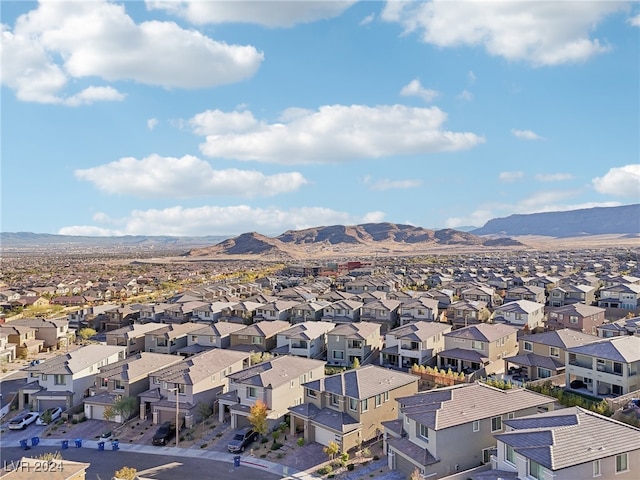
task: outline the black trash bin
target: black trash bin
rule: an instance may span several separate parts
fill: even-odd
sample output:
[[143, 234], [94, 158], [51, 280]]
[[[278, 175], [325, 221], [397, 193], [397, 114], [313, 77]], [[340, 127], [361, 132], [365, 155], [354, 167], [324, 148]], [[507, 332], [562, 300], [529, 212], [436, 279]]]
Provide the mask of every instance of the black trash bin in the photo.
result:
[[240, 465], [241, 456], [237, 455], [233, 457], [234, 461], [234, 467], [239, 467]]

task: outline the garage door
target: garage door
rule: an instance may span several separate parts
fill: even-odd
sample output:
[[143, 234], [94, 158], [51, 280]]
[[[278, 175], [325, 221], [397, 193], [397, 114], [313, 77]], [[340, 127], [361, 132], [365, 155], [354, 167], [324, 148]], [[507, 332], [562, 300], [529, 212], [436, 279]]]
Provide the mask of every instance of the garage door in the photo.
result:
[[315, 429], [315, 441], [323, 445], [328, 446], [329, 442], [332, 441], [340, 443], [339, 436], [337, 439], [335, 433], [329, 430], [316, 426]]
[[104, 411], [105, 407], [101, 405], [91, 405], [85, 404], [85, 414], [88, 419], [104, 420]]
[[38, 407], [40, 412], [42, 412], [47, 409], [50, 408], [61, 407], [65, 410], [65, 403], [64, 399], [60, 400], [48, 399], [40, 399], [38, 403]]

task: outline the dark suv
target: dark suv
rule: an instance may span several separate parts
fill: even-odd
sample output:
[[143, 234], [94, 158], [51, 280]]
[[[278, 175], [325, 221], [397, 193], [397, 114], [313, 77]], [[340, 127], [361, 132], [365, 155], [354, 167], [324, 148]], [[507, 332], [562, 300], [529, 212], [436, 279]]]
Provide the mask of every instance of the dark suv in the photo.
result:
[[162, 424], [158, 429], [154, 435], [152, 441], [152, 445], [165, 445], [174, 437], [176, 432], [175, 427], [172, 422], [169, 421]]
[[247, 446], [257, 439], [259, 433], [255, 431], [250, 427], [246, 427], [237, 431], [236, 431], [233, 437], [228, 444], [227, 448], [231, 453], [243, 452]]

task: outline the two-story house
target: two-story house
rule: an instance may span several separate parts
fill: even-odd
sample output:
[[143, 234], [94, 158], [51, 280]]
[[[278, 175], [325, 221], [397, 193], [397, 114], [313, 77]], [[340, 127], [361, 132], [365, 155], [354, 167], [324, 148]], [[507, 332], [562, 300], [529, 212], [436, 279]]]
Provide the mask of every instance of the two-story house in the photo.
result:
[[554, 409], [554, 399], [522, 388], [502, 390], [480, 383], [441, 388], [398, 399], [398, 416], [396, 420], [383, 423], [385, 443], [389, 467], [409, 477], [417, 467], [423, 478], [436, 479], [488, 463], [496, 445], [494, 434], [504, 431], [503, 421]]
[[189, 335], [193, 332], [202, 328], [202, 324], [188, 322], [186, 323], [166, 324], [161, 328], [155, 329], [149, 332], [145, 333], [145, 351], [154, 353], [177, 354], [178, 350], [187, 346]]
[[548, 312], [548, 316], [546, 324], [549, 330], [567, 328], [589, 334], [597, 335], [597, 328], [605, 322], [605, 315], [606, 309], [594, 306], [577, 303], [555, 308], [550, 308]]
[[191, 356], [177, 363], [164, 368], [149, 375], [149, 390], [139, 394], [140, 402], [140, 410], [147, 418], [150, 411], [153, 424], [163, 423], [167, 421], [175, 421], [176, 411], [179, 418], [179, 424], [189, 427], [200, 417], [200, 403], [216, 408], [216, 400], [228, 390], [228, 381], [227, 376], [246, 367], [249, 360], [249, 353], [221, 349], [212, 349], [196, 355]]
[[615, 337], [567, 349], [565, 353], [565, 385], [578, 390], [585, 388], [593, 395], [598, 397], [623, 395], [640, 389], [640, 336], [627, 336], [623, 337]]
[[565, 372], [565, 349], [599, 341], [599, 337], [568, 329], [561, 329], [535, 334], [525, 335], [518, 339], [519, 345], [518, 354], [504, 358], [505, 366], [505, 372], [513, 372], [518, 368], [520, 377], [525, 380], [533, 380], [551, 377]]
[[291, 300], [278, 299], [257, 307], [254, 317], [254, 322], [279, 320], [288, 322], [291, 320], [293, 308], [300, 302]]
[[462, 300], [466, 300], [470, 302], [476, 301], [479, 302], [484, 302], [489, 308], [493, 308], [495, 301], [496, 303], [495, 293], [495, 289], [491, 287], [482, 285], [475, 285], [465, 289], [460, 292], [460, 297]]
[[264, 305], [261, 303], [246, 300], [234, 303], [230, 307], [223, 308], [220, 320], [238, 323], [250, 324], [254, 322], [253, 318], [257, 309]]
[[459, 300], [450, 304], [447, 308], [447, 320], [456, 328], [464, 327], [475, 324], [485, 322], [491, 317], [491, 312], [484, 301], [477, 301]]
[[188, 334], [187, 346], [178, 350], [178, 354], [186, 356], [196, 354], [214, 348], [229, 348], [231, 344], [231, 334], [244, 329], [245, 325], [228, 322], [218, 322], [204, 325], [200, 323], [200, 328], [192, 331]]
[[106, 341], [107, 345], [121, 346], [126, 347], [126, 355], [129, 356], [145, 350], [145, 338], [147, 334], [161, 329], [165, 329], [166, 325], [154, 322], [141, 324], [136, 323], [117, 329], [109, 331], [105, 333]]
[[492, 316], [493, 323], [505, 323], [528, 332], [532, 332], [539, 328], [543, 327], [545, 315], [544, 311], [545, 305], [542, 303], [533, 302], [528, 300], [518, 300], [509, 302], [497, 307]]
[[382, 348], [380, 325], [376, 323], [366, 322], [340, 324], [327, 333], [327, 363], [331, 365], [346, 366], [352, 365], [357, 357], [360, 364], [369, 359], [372, 354]]
[[[139, 409], [139, 394], [149, 389], [149, 375], [168, 366], [181, 362], [182, 358], [178, 356], [146, 352], [139, 352], [120, 361], [101, 367], [95, 377], [95, 385], [89, 389], [89, 396], [84, 399], [84, 411], [87, 419], [110, 420], [120, 423], [126, 420], [119, 414], [109, 419], [105, 418], [105, 409], [114, 405], [122, 397], [130, 397], [136, 399], [136, 410], [130, 413], [137, 413]], [[150, 411], [142, 409], [139, 417], [143, 419], [150, 417]]]
[[336, 324], [330, 322], [316, 321], [308, 321], [297, 324], [277, 334], [277, 343], [276, 348], [271, 352], [277, 354], [286, 354], [310, 358], [318, 358], [327, 351], [327, 333], [336, 327]]
[[549, 296], [549, 306], [554, 307], [559, 307], [572, 304], [579, 303], [590, 305], [596, 300], [595, 296], [597, 288], [591, 285], [581, 285], [567, 284], [565, 285], [556, 287], [551, 290]]
[[8, 342], [8, 335], [0, 330], [0, 364], [3, 365], [16, 359], [16, 345]]
[[68, 348], [69, 334], [69, 321], [65, 318], [52, 319], [34, 318], [26, 318], [24, 319], [17, 319], [10, 322], [11, 325], [18, 325], [32, 328], [36, 330], [35, 339], [43, 341], [42, 350], [56, 350]]
[[220, 408], [219, 414], [221, 422], [226, 411], [230, 414], [232, 429], [250, 425], [247, 418], [251, 408], [257, 400], [264, 402], [268, 409], [267, 421], [271, 427], [278, 425], [288, 412], [289, 407], [302, 404], [304, 396], [304, 389], [303, 384], [311, 380], [323, 378], [325, 361], [310, 359], [286, 355], [277, 357], [228, 375], [228, 392], [218, 397]]
[[238, 350], [260, 352], [268, 352], [277, 347], [277, 335], [287, 329], [291, 326], [289, 322], [280, 320], [262, 321], [244, 327], [243, 329], [235, 331], [230, 334], [231, 339], [230, 348]]
[[374, 439], [382, 435], [382, 422], [397, 418], [395, 398], [415, 394], [418, 390], [417, 377], [372, 365], [369, 365], [305, 383], [304, 403], [290, 408], [291, 421], [290, 425], [291, 433], [301, 433], [306, 441], [314, 441], [326, 446], [332, 441], [339, 444], [342, 452], [348, 451], [362, 443]]
[[414, 299], [408, 299], [402, 302], [398, 309], [398, 313], [400, 318], [400, 326], [415, 321], [436, 321], [439, 316], [439, 303], [437, 299], [426, 296], [422, 296]]
[[424, 365], [434, 365], [437, 359], [436, 355], [444, 349], [444, 335], [451, 332], [452, 326], [447, 324], [438, 322], [415, 321], [389, 331], [385, 335], [385, 341], [380, 357], [380, 365], [398, 369], [410, 368], [413, 364]]
[[299, 323], [309, 321], [320, 321], [323, 314], [323, 309], [331, 303], [323, 300], [304, 300], [306, 301], [298, 302], [292, 309], [292, 315], [290, 319], [292, 323]]
[[36, 329], [28, 326], [14, 325], [13, 322], [7, 324], [0, 324], [0, 333], [7, 336], [8, 343], [15, 345], [16, 358], [24, 358], [35, 357], [43, 348], [44, 340], [36, 339]]
[[125, 358], [125, 347], [94, 344], [85, 346], [62, 355], [54, 357], [39, 364], [24, 368], [28, 375], [26, 384], [19, 389], [18, 402], [19, 410], [29, 405], [35, 410], [42, 411], [51, 407], [61, 407], [65, 410], [73, 406], [80, 405], [89, 394], [89, 389], [94, 385], [96, 376], [100, 367], [116, 362]]
[[598, 301], [598, 306], [606, 308], [618, 308], [628, 310], [636, 310], [640, 304], [640, 285], [633, 283], [628, 284], [623, 284], [610, 287], [602, 287], [600, 294], [600, 298]]
[[361, 321], [377, 323], [381, 324], [381, 332], [385, 332], [399, 325], [399, 309], [401, 302], [397, 300], [385, 299], [367, 302], [362, 306]]
[[597, 333], [600, 338], [610, 338], [615, 336], [636, 335], [640, 336], [640, 317], [635, 317], [631, 318], [626, 318], [604, 324], [597, 327]]
[[321, 320], [326, 321], [330, 321], [336, 323], [351, 323], [360, 321], [360, 317], [363, 305], [363, 302], [350, 299], [347, 299], [334, 302], [324, 308]]
[[511, 355], [517, 351], [517, 328], [504, 324], [478, 324], [454, 330], [444, 335], [445, 339], [445, 349], [438, 354], [438, 367], [446, 369], [450, 368], [455, 371], [468, 373], [480, 371], [481, 375], [496, 373], [503, 371], [503, 358]]
[[571, 480], [593, 478], [624, 480], [636, 480], [640, 469], [640, 429], [578, 407], [572, 407], [519, 418], [504, 420], [505, 432], [494, 435], [497, 442], [496, 455], [493, 461], [496, 476], [521, 480], [537, 479], [542, 480]]
[[524, 285], [507, 289], [504, 300], [505, 303], [518, 300], [525, 300], [545, 304], [546, 302], [546, 293], [544, 288], [532, 285]]
[[208, 323], [214, 323], [219, 321], [223, 314], [224, 309], [227, 309], [233, 306], [236, 302], [215, 301], [211, 303], [204, 303], [201, 305], [194, 307], [192, 311], [193, 321]]

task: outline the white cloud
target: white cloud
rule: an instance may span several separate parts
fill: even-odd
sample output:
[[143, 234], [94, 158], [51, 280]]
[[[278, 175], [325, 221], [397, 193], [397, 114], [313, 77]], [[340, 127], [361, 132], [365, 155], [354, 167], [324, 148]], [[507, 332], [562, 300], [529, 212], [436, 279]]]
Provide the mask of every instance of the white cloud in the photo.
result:
[[362, 19], [359, 24], [360, 26], [364, 26], [369, 24], [373, 22], [375, 18], [375, 13], [371, 13]]
[[257, 24], [272, 28], [279, 27], [289, 27], [301, 23], [307, 23], [339, 16], [356, 1], [310, 1], [305, 0], [273, 2], [256, 0], [248, 1], [239, 0], [229, 1], [173, 0], [146, 0], [147, 9], [160, 9], [172, 14], [182, 17], [195, 24], [246, 23]]
[[387, 1], [381, 16], [383, 20], [398, 23], [403, 27], [405, 34], [415, 32], [421, 36], [422, 41], [441, 47], [481, 46], [491, 55], [503, 57], [509, 60], [525, 61], [536, 66], [561, 64], [586, 60], [595, 55], [607, 51], [609, 47], [596, 38], [590, 38], [595, 25], [611, 13], [628, 8], [621, 2], [578, 2], [568, 1], [546, 2], [503, 1], [489, 2], [481, 0], [458, 2], [435, 0], [427, 2]]
[[602, 177], [596, 177], [591, 181], [594, 187], [599, 193], [628, 198], [632, 198], [636, 201], [640, 201], [640, 164], [630, 164], [625, 166], [612, 168]]
[[542, 137], [530, 130], [524, 130], [512, 129], [511, 131], [512, 135], [513, 135], [517, 138], [525, 140], [542, 140]]
[[386, 179], [382, 179], [374, 181], [371, 176], [366, 176], [364, 179], [364, 183], [369, 186], [369, 190], [380, 191], [385, 191], [393, 189], [406, 189], [417, 188], [423, 185], [423, 181], [419, 179], [394, 180]]
[[458, 99], [466, 101], [472, 101], [474, 97], [472, 93], [465, 89], [459, 94], [457, 96]]
[[97, 77], [107, 81], [130, 80], [140, 83], [171, 88], [201, 88], [237, 82], [252, 76], [262, 63], [263, 54], [251, 46], [230, 45], [213, 40], [194, 30], [186, 30], [171, 22], [150, 21], [137, 24], [126, 12], [123, 5], [95, 0], [88, 2], [41, 2], [37, 8], [19, 17], [12, 32], [8, 26], [2, 24], [2, 84], [14, 90], [19, 100], [73, 106], [97, 101], [122, 100], [123, 96], [113, 88], [90, 86], [76, 95], [64, 91], [77, 79]]
[[151, 118], [147, 120], [147, 127], [149, 130], [153, 130], [158, 124], [159, 123], [158, 119], [154, 118]]
[[424, 88], [418, 79], [415, 79], [401, 89], [400, 94], [403, 96], [416, 96], [422, 98], [425, 102], [429, 103], [433, 101], [436, 97], [440, 95], [439, 91]]
[[414, 108], [401, 105], [379, 106], [372, 107], [361, 105], [326, 105], [315, 111], [297, 110], [298, 115], [289, 121], [269, 124], [265, 121], [258, 121], [248, 112], [242, 112], [241, 122], [237, 112], [225, 113], [218, 111], [199, 114], [191, 119], [190, 123], [196, 133], [207, 135], [205, 143], [200, 145], [201, 150], [206, 156], [287, 164], [335, 163], [367, 158], [379, 158], [389, 156], [424, 154], [468, 149], [484, 143], [484, 137], [468, 132], [460, 133], [442, 130], [448, 115], [436, 107], [426, 108]]
[[474, 72], [470, 70], [467, 75], [468, 80], [470, 84], [474, 84], [477, 78]]
[[569, 173], [556, 173], [552, 174], [539, 174], [535, 175], [535, 179], [542, 182], [552, 182], [570, 180], [574, 178], [574, 175]]
[[524, 173], [521, 171], [516, 171], [508, 172], [510, 171], [506, 171], [504, 172], [500, 172], [498, 176], [499, 181], [508, 183], [511, 182], [521, 179], [524, 177]]
[[100, 190], [110, 194], [131, 195], [142, 197], [152, 197], [186, 198], [190, 197], [227, 195], [247, 197], [267, 197], [298, 190], [308, 182], [299, 172], [281, 173], [267, 176], [257, 171], [232, 169], [214, 170], [209, 163], [196, 157], [187, 155], [180, 158], [152, 155], [141, 160], [129, 157], [100, 166], [75, 171], [76, 178], [91, 182]]
[[629, 24], [636, 27], [640, 27], [640, 14], [638, 14], [631, 17], [627, 20]]
[[117, 220], [118, 228], [105, 228], [98, 226], [68, 226], [59, 230], [58, 234], [78, 235], [83, 234], [118, 235], [164, 235], [187, 236], [222, 235], [233, 235], [253, 231], [268, 235], [279, 234], [290, 229], [303, 229], [320, 225], [376, 223], [384, 220], [385, 214], [378, 211], [368, 212], [360, 217], [347, 213], [320, 207], [303, 207], [284, 210], [276, 207], [256, 208], [244, 205], [226, 207], [214, 206], [205, 206], [193, 208], [186, 208], [179, 206], [164, 209], [138, 210], [133, 211], [127, 216]]

